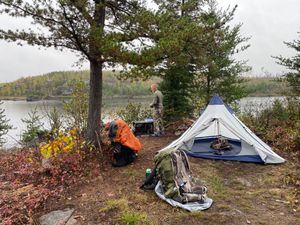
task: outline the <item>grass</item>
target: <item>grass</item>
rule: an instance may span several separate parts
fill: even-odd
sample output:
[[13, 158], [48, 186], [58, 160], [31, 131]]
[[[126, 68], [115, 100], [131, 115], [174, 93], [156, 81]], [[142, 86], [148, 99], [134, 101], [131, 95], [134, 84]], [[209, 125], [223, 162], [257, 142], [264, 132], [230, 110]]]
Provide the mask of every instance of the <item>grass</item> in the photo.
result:
[[252, 211], [254, 211], [254, 210], [253, 202], [252, 201], [248, 199], [240, 198], [238, 201], [239, 208], [242, 212], [249, 213]]
[[222, 195], [226, 193], [227, 189], [224, 185], [223, 182], [220, 177], [214, 176], [209, 180], [210, 185], [210, 189], [211, 189], [213, 193]]
[[121, 210], [125, 209], [126, 211], [128, 208], [128, 200], [124, 198], [122, 198], [120, 199], [108, 200], [106, 203], [106, 207], [103, 208], [98, 211], [101, 212], [105, 212], [109, 211], [113, 209], [117, 209]]
[[136, 171], [132, 170], [129, 166], [129, 168], [123, 168], [126, 169], [121, 172], [122, 176], [128, 177], [131, 178], [133, 177], [134, 178], [138, 177], [139, 174], [138, 171]]
[[[119, 199], [115, 199], [106, 201], [106, 206], [98, 211], [101, 213], [103, 213], [115, 210], [116, 208], [118, 211], [118, 215], [114, 216], [114, 219], [119, 222], [125, 225], [133, 225], [148, 224], [152, 224], [148, 218], [148, 215], [144, 212], [136, 212], [130, 209], [129, 206], [129, 202], [126, 198], [123, 198]], [[146, 198], [143, 199], [142, 195], [137, 195], [138, 200], [142, 199], [146, 201]]]
[[147, 224], [151, 224], [146, 213], [142, 212], [141, 213], [137, 212], [130, 211], [126, 211], [122, 213], [121, 214], [117, 220], [123, 224], [128, 225], [134, 225]]
[[132, 199], [136, 202], [138, 202], [142, 204], [147, 204], [149, 201], [147, 195], [137, 193], [133, 193], [130, 195], [130, 199]]
[[218, 210], [223, 211], [230, 211], [231, 210], [231, 206], [227, 204], [217, 204], [216, 207]]

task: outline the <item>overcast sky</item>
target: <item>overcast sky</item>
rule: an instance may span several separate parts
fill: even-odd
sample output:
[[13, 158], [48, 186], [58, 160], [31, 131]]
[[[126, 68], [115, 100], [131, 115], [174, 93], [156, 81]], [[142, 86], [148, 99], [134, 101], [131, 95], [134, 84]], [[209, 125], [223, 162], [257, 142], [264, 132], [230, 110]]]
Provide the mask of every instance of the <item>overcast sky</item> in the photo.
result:
[[[252, 75], [260, 75], [264, 73], [279, 74], [284, 69], [276, 64], [271, 56], [277, 56], [281, 54], [285, 56], [290, 56], [296, 53], [287, 48], [282, 41], [290, 41], [300, 38], [300, 35], [296, 33], [300, 31], [300, 0], [229, 0], [219, 0], [220, 6], [224, 7], [238, 5], [237, 11], [235, 15], [234, 23], [243, 23], [241, 32], [243, 36], [247, 36], [251, 37], [250, 43], [251, 47], [244, 52], [236, 56], [240, 60], [248, 60], [248, 65], [252, 66], [253, 70]], [[36, 47], [23, 46], [21, 47], [13, 43], [7, 43], [0, 40], [0, 82], [9, 82], [21, 77], [37, 75], [55, 71], [69, 70], [88, 69], [87, 63], [80, 68], [74, 66], [77, 60], [76, 54], [66, 51], [62, 52], [52, 49], [44, 50], [40, 50]], [[0, 21], [1, 28], [16, 27], [21, 27], [26, 26], [26, 22], [23, 23], [1, 16]]]

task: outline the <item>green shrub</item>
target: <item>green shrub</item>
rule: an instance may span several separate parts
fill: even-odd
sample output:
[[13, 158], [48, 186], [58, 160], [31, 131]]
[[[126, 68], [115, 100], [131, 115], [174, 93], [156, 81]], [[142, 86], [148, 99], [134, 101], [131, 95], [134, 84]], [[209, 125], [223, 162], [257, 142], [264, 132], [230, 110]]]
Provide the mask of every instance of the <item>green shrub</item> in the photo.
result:
[[87, 127], [88, 109], [88, 98], [89, 98], [87, 85], [82, 81], [78, 81], [73, 84], [73, 90], [72, 97], [69, 101], [64, 101], [64, 109], [66, 113], [66, 119], [68, 128], [72, 128], [74, 127], [78, 129], [83, 132], [85, 132]]
[[147, 108], [143, 107], [141, 103], [136, 104], [134, 103], [129, 103], [129, 104], [119, 109], [114, 113], [111, 113], [111, 116], [119, 118], [131, 125], [132, 123], [132, 122], [146, 119], [147, 118], [152, 118], [152, 110], [149, 108]]
[[241, 118], [248, 127], [252, 130], [261, 138], [274, 149], [281, 152], [282, 156], [292, 158], [296, 158], [300, 159], [300, 99], [296, 98], [288, 98], [281, 101], [277, 100], [268, 108], [263, 108], [264, 106], [260, 106], [260, 109], [250, 110], [243, 114]]
[[5, 113], [5, 110], [1, 108], [1, 105], [4, 103], [0, 101], [0, 147], [5, 143], [5, 139], [2, 137], [8, 133], [9, 129], [12, 129], [12, 127], [9, 123], [9, 121], [6, 117], [4, 113]]
[[283, 102], [277, 99], [276, 99], [273, 104], [271, 110], [273, 118], [280, 120], [287, 120], [289, 117], [289, 113], [286, 107], [285, 107]]
[[39, 114], [38, 116], [37, 108], [35, 108], [35, 109], [28, 113], [28, 117], [23, 119], [22, 120], [23, 123], [25, 123], [26, 127], [21, 136], [21, 141], [25, 144], [29, 145], [33, 145], [37, 144], [36, 142], [48, 133], [43, 127], [42, 117]]
[[52, 109], [46, 110], [46, 116], [49, 122], [50, 126], [50, 133], [52, 133], [52, 135], [57, 135], [58, 133], [58, 131], [62, 130], [63, 126], [63, 118], [61, 112], [55, 107]]

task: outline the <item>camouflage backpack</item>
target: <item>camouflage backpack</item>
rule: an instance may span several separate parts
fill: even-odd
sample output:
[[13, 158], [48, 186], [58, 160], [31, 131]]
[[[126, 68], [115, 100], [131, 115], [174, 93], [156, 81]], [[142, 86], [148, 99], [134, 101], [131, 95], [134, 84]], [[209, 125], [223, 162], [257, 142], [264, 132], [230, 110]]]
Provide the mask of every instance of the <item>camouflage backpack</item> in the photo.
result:
[[182, 151], [171, 148], [167, 150], [159, 152], [154, 158], [156, 169], [158, 176], [162, 183], [165, 197], [170, 198], [182, 203], [193, 202], [197, 201], [200, 202], [204, 202], [206, 198], [207, 188], [199, 183], [198, 184], [191, 175], [189, 162], [186, 154]]

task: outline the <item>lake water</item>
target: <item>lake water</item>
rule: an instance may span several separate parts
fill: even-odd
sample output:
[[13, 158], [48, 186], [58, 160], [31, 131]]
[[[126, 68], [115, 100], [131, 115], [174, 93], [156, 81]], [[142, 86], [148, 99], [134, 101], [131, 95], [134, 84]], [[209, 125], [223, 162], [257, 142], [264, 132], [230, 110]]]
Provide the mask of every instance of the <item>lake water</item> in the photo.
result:
[[[4, 108], [6, 117], [10, 120], [10, 123], [14, 128], [9, 131], [5, 138], [6, 138], [7, 142], [4, 147], [9, 148], [18, 145], [20, 138], [21, 133], [25, 130], [25, 125], [21, 120], [28, 117], [28, 113], [30, 113], [36, 109], [39, 116], [43, 117], [42, 121], [43, 121], [45, 127], [49, 127], [49, 123], [46, 116], [46, 111], [54, 108], [55, 107], [63, 113], [63, 103], [60, 101], [54, 101], [38, 101], [34, 102], [20, 101], [3, 101], [2, 108]], [[240, 109], [242, 111], [249, 107], [260, 108], [269, 106], [273, 103], [275, 99], [283, 99], [280, 97], [248, 97], [242, 99], [239, 103]], [[151, 98], [133, 99], [135, 98], [128, 98], [126, 99], [108, 99], [104, 100], [103, 116], [107, 116], [110, 111], [119, 107], [127, 104], [130, 102], [140, 102], [146, 105], [151, 102]]]

